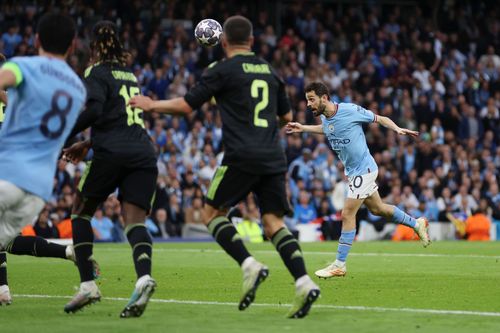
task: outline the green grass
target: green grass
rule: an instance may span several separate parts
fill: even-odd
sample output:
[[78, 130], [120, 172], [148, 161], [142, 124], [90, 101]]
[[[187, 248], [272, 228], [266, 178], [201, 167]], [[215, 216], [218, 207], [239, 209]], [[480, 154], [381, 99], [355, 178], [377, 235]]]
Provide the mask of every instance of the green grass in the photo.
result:
[[[118, 245], [98, 244], [94, 253], [101, 265], [102, 277], [99, 282], [105, 300], [74, 315], [66, 315], [62, 309], [79, 282], [76, 267], [67, 261], [15, 256], [9, 256], [9, 280], [14, 302], [10, 307], [0, 307], [0, 332], [11, 332], [150, 332], [313, 332], [317, 331], [354, 332], [500, 332], [500, 242], [488, 243], [440, 242], [424, 250], [417, 242], [407, 243], [378, 242], [374, 243], [355, 243], [348, 264], [348, 275], [344, 278], [317, 281], [322, 290], [322, 296], [307, 318], [300, 320], [284, 319], [293, 298], [294, 283], [270, 244], [250, 245], [251, 253], [270, 267], [270, 276], [259, 290], [255, 304], [243, 312], [237, 311], [241, 277], [239, 267], [214, 243], [185, 243], [159, 244], [155, 245], [153, 274], [159, 285], [153, 301], [142, 318], [125, 320], [118, 317], [126, 301], [115, 298], [129, 298], [135, 280], [129, 248], [127, 244]], [[337, 243], [302, 244], [310, 273], [333, 260]], [[433, 313], [428, 310], [480, 311], [476, 314]], [[485, 316], [484, 312], [497, 313], [493, 316]], [[197, 304], [182, 301], [202, 301]], [[420, 313], [409, 309], [424, 309]], [[39, 299], [29, 295], [42, 295]], [[57, 296], [50, 298], [43, 295]]]

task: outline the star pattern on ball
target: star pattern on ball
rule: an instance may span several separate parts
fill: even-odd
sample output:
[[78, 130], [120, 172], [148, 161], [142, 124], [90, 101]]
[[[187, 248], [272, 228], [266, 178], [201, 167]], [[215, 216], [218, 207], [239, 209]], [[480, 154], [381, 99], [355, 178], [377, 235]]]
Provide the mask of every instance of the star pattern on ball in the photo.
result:
[[222, 32], [222, 28], [220, 24], [216, 21], [212, 19], [204, 19], [198, 23], [195, 29], [195, 37], [200, 44], [206, 46], [214, 46], [219, 43]]

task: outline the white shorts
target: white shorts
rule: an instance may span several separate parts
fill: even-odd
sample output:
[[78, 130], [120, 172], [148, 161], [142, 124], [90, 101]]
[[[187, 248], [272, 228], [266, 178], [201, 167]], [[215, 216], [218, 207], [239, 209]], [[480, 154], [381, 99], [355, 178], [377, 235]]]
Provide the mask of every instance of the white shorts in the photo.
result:
[[378, 186], [376, 182], [378, 175], [378, 171], [374, 171], [376, 172], [371, 172], [363, 175], [357, 176], [348, 177], [348, 192], [347, 197], [354, 199], [365, 199], [369, 197], [378, 190]]
[[28, 193], [9, 182], [0, 179], [0, 249], [1, 249], [7, 246], [11, 240], [17, 236], [24, 226], [33, 222], [43, 208], [44, 206], [44, 201], [38, 196]]

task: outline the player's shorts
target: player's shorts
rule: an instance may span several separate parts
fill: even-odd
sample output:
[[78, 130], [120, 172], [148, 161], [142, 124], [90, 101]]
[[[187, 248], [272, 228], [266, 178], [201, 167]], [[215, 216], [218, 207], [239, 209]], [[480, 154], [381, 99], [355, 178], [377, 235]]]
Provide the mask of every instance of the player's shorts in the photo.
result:
[[103, 201], [118, 188], [119, 192], [118, 199], [122, 202], [127, 202], [140, 207], [147, 211], [151, 209], [151, 204], [155, 191], [158, 171], [156, 165], [156, 157], [148, 155], [130, 154], [119, 155], [109, 154], [95, 154], [83, 173], [78, 188], [84, 198], [94, 198], [100, 201]]
[[221, 209], [230, 208], [245, 198], [251, 191], [257, 196], [257, 203], [262, 214], [269, 213], [274, 213], [279, 216], [287, 214], [291, 212], [290, 205], [287, 198], [286, 191], [286, 183], [285, 174], [281, 173], [268, 175], [257, 175], [246, 172], [236, 167], [225, 165], [218, 167], [206, 195], [206, 203], [217, 209]]
[[369, 197], [378, 190], [378, 186], [376, 182], [378, 175], [378, 171], [374, 171], [376, 172], [371, 172], [363, 175], [357, 176], [348, 177], [348, 193], [346, 197], [356, 199], [365, 199]]
[[39, 197], [33, 194], [24, 191], [13, 184], [4, 180], [0, 180], [0, 250], [6, 247], [12, 239], [18, 235], [23, 227], [33, 222], [44, 207], [44, 201]]

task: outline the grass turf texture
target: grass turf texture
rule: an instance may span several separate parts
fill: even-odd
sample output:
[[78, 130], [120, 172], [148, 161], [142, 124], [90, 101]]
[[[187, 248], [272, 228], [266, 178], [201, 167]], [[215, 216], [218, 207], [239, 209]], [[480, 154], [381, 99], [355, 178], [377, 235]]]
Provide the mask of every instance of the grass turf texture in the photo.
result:
[[[158, 289], [142, 318], [120, 319], [119, 314], [133, 289], [135, 278], [129, 247], [125, 244], [100, 244], [95, 247], [95, 256], [101, 265], [102, 275], [99, 283], [104, 299], [99, 303], [75, 314], [64, 314], [63, 308], [79, 281], [76, 267], [68, 261], [9, 255], [9, 282], [14, 301], [10, 307], [0, 307], [0, 332], [68, 332], [73, 331], [98, 332], [298, 332], [330, 331], [379, 332], [500, 332], [500, 243], [437, 242], [424, 250], [418, 242], [402, 243], [378, 242], [374, 243], [354, 243], [348, 262], [347, 277], [327, 280], [314, 279], [322, 288], [322, 296], [305, 320], [291, 320], [284, 317], [294, 296], [294, 285], [278, 255], [269, 243], [249, 246], [254, 257], [270, 266], [270, 276], [257, 293], [256, 303], [242, 313], [236, 309], [240, 294], [241, 273], [236, 264], [214, 243], [184, 243], [156, 244], [153, 257], [153, 275], [158, 283]], [[311, 274], [334, 259], [337, 243], [302, 244], [308, 269]], [[456, 314], [448, 311], [475, 311], [479, 314]], [[410, 309], [424, 309], [421, 313]]]

